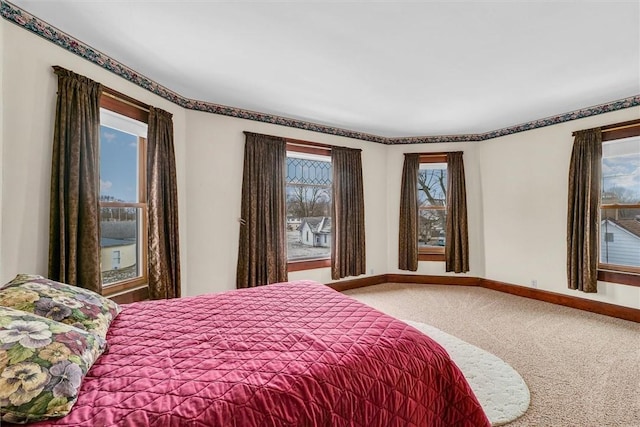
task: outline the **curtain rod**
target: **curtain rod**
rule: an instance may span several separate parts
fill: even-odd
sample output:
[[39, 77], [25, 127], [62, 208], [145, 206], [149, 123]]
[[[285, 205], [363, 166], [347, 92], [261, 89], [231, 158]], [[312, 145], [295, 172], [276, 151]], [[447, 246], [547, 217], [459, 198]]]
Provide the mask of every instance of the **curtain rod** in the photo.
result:
[[289, 138], [284, 138], [286, 143], [297, 145], [302, 145], [318, 147], [323, 148], [330, 149], [334, 146], [328, 144], [302, 140], [295, 139]]
[[[99, 83], [102, 89], [101, 93], [111, 98], [130, 106], [145, 112], [150, 113], [150, 106], [110, 88]], [[94, 81], [87, 77], [83, 76], [58, 65], [52, 66], [55, 74], [61, 75], [65, 73], [71, 73], [81, 78], [86, 79], [89, 81]]]
[[143, 104], [135, 101], [125, 95], [121, 94], [113, 89], [107, 87], [103, 87], [102, 95], [107, 96], [118, 101], [145, 112], [150, 113], [149, 106]]
[[640, 123], [635, 123], [637, 124], [631, 124], [622, 126], [618, 126], [610, 128], [602, 128], [602, 132], [609, 132], [624, 129], [640, 126]]
[[428, 152], [408, 153], [404, 153], [405, 155], [410, 154], [417, 154], [421, 156], [426, 155], [438, 156], [450, 154], [459, 153], [465, 153], [462, 151], [451, 151], [447, 152]]
[[[601, 132], [604, 133], [609, 132], [636, 127], [640, 127], [640, 119], [636, 119], [638, 120], [633, 120], [619, 123], [605, 126], [601, 126]], [[571, 136], [575, 136], [578, 131], [574, 131]]]
[[[311, 147], [315, 147], [330, 150], [333, 148], [348, 148], [350, 147], [345, 147], [323, 143], [309, 141], [290, 138], [257, 133], [248, 131], [242, 131], [246, 135], [260, 135], [270, 137], [279, 138], [283, 140], [288, 144]], [[350, 148], [353, 150], [363, 151], [361, 149], [355, 148]]]

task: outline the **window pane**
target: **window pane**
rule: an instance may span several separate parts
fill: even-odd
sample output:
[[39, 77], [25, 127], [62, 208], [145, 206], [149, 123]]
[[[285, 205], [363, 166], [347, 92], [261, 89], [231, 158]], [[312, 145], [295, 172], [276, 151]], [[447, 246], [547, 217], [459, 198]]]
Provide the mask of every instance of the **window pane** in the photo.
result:
[[142, 209], [131, 207], [117, 208], [101, 207], [101, 268], [103, 284], [107, 285], [141, 276], [140, 261], [140, 229]]
[[420, 207], [433, 206], [444, 206], [446, 201], [447, 174], [446, 163], [421, 163], [418, 175], [418, 202]]
[[436, 247], [444, 247], [446, 242], [446, 210], [426, 209], [419, 209], [418, 228], [418, 244], [419, 248]]
[[100, 131], [100, 201], [138, 202], [138, 187], [138, 148], [139, 140], [137, 136], [101, 124]]
[[600, 248], [600, 263], [619, 265], [622, 266], [640, 267], [640, 209], [603, 209], [601, 213]]
[[632, 137], [603, 143], [602, 176], [602, 202], [605, 204], [640, 204], [640, 137]]
[[331, 234], [332, 230], [331, 209], [331, 182], [332, 172], [330, 158], [323, 156], [309, 156], [309, 158], [292, 157], [288, 155], [287, 160], [287, 230], [288, 260], [327, 258], [331, 255]]

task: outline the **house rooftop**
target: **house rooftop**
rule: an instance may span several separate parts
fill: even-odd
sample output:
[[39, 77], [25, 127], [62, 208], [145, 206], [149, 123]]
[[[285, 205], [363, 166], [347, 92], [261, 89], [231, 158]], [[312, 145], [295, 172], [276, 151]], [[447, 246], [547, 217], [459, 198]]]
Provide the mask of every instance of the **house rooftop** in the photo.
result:
[[320, 216], [322, 217], [306, 217], [302, 219], [302, 224], [307, 223], [311, 229], [315, 233], [331, 233], [332, 222], [330, 217]]
[[608, 220], [613, 223], [617, 225], [636, 236], [640, 238], [640, 218], [636, 217], [635, 219], [613, 219], [609, 218]]
[[100, 247], [102, 248], [111, 247], [124, 246], [131, 245], [137, 243], [133, 240], [117, 239], [107, 238], [101, 238], [100, 241]]
[[128, 221], [102, 221], [100, 225], [101, 227], [101, 237], [109, 239], [135, 239], [137, 232], [137, 221], [133, 220]]

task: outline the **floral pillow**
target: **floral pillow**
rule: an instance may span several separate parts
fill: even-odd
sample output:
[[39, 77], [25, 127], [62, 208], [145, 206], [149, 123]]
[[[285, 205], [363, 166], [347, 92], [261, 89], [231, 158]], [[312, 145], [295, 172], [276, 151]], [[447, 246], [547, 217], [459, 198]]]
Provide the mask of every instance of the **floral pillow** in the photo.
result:
[[10, 308], [0, 307], [0, 422], [23, 423], [64, 416], [69, 412], [76, 401], [82, 381], [87, 372], [104, 350], [106, 341], [95, 335], [65, 324], [32, 314]]
[[31, 313], [80, 328], [105, 338], [110, 324], [121, 310], [115, 302], [96, 293], [86, 289], [54, 281], [41, 276], [21, 274], [0, 289], [0, 306], [13, 308]]

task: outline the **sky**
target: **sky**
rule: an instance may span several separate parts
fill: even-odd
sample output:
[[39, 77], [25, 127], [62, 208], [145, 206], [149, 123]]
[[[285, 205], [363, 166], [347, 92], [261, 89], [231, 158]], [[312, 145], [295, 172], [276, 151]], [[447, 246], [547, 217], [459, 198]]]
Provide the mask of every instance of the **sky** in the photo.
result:
[[137, 136], [130, 134], [111, 128], [102, 125], [100, 131], [100, 196], [106, 195], [111, 196], [120, 201], [137, 202], [137, 194], [136, 190], [137, 180], [137, 148], [138, 140]]
[[624, 202], [631, 203], [640, 203], [640, 152], [612, 157], [604, 157], [602, 164], [602, 178], [603, 180], [602, 191], [607, 192], [614, 188], [622, 188], [624, 193], [625, 198], [629, 198]]

